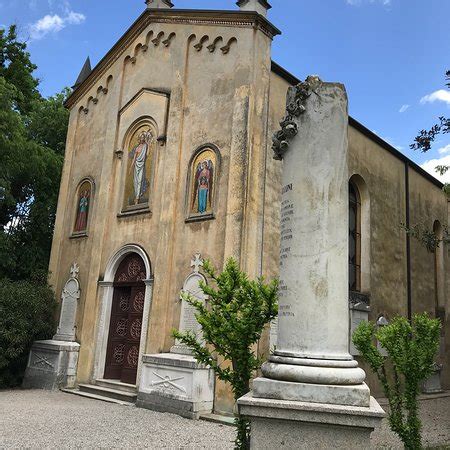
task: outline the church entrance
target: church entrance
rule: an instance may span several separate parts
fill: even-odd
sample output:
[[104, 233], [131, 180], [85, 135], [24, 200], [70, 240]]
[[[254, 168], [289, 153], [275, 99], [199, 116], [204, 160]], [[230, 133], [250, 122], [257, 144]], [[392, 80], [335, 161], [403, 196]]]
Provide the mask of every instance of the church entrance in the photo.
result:
[[145, 285], [143, 281], [146, 277], [145, 264], [141, 257], [135, 253], [131, 253], [123, 259], [118, 268], [115, 277], [107, 348], [105, 366], [104, 378], [116, 380], [129, 384], [136, 384], [136, 380], [139, 357], [139, 352], [145, 296]]

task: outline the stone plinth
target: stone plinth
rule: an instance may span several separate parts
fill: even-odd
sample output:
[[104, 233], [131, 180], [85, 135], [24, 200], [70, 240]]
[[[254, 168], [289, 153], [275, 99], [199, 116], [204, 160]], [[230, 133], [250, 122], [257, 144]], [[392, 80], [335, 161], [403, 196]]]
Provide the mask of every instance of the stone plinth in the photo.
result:
[[51, 340], [45, 340], [43, 341], [35, 341], [30, 352], [27, 366], [23, 383], [24, 388], [56, 390], [65, 387], [70, 388], [75, 386], [77, 365], [80, 345], [75, 342], [70, 342]]
[[377, 427], [384, 416], [384, 412], [375, 400], [371, 398], [369, 407], [345, 406], [296, 401], [257, 399], [248, 394], [239, 400], [240, 413], [251, 418], [251, 449], [269, 450], [281, 448], [286, 449], [363, 449], [369, 447], [370, 433]]
[[58, 329], [52, 340], [35, 341], [31, 349], [23, 383], [24, 388], [58, 389], [75, 387], [78, 358], [80, 345], [75, 341], [76, 333], [76, 318], [78, 302], [80, 295], [80, 284], [78, 278], [79, 268], [77, 263], [73, 263], [70, 270], [70, 276], [63, 289], [61, 296], [61, 309]]
[[169, 353], [153, 355], [144, 355], [141, 378], [136, 406], [158, 411], [174, 413], [192, 419], [198, 419], [200, 415], [212, 412], [214, 396], [214, 372], [209, 368], [197, 363], [193, 356]]

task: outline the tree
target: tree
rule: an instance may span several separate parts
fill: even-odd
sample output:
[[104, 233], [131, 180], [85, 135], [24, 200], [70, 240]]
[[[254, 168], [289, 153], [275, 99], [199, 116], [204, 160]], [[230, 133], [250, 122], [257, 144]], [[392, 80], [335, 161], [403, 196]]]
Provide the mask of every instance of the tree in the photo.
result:
[[29, 54], [26, 50], [26, 44], [18, 40], [15, 26], [11, 26], [8, 31], [0, 30], [0, 145], [2, 160], [0, 167], [0, 278], [5, 277], [16, 280], [30, 278], [35, 271], [47, 272], [64, 151], [68, 122], [68, 112], [62, 104], [69, 93], [67, 89], [53, 97], [43, 98], [38, 91], [39, 81], [32, 75], [36, 67], [31, 61]]
[[[184, 293], [183, 298], [197, 310], [196, 318], [202, 329], [202, 334], [206, 345], [199, 341], [193, 332], [185, 332], [173, 331], [173, 336], [191, 349], [197, 361], [212, 368], [219, 379], [231, 385], [235, 400], [249, 392], [251, 379], [255, 371], [259, 369], [263, 361], [254, 354], [254, 346], [259, 340], [266, 324], [275, 318], [278, 312], [277, 299], [278, 282], [275, 280], [266, 285], [262, 277], [254, 281], [249, 280], [247, 275], [239, 269], [237, 262], [231, 258], [226, 263], [223, 272], [218, 274], [209, 261], [204, 262], [203, 268], [213, 285], [201, 282], [200, 287], [208, 299], [206, 305], [189, 295]], [[250, 422], [238, 415], [235, 420], [237, 431], [235, 446], [242, 449], [249, 448]], [[217, 354], [225, 361], [225, 365], [219, 362]]]
[[[450, 133], [450, 118], [442, 116], [438, 118], [438, 122], [434, 125], [428, 130], [423, 129], [419, 133], [415, 138], [413, 143], [410, 146], [411, 149], [421, 151], [425, 153], [430, 150], [433, 142], [434, 142], [438, 135]], [[450, 168], [450, 166], [441, 165], [436, 167], [436, 171], [442, 175], [447, 172]], [[446, 85], [450, 90], [450, 70], [446, 72]], [[449, 189], [449, 186], [448, 185], [444, 186], [447, 193]]]
[[52, 290], [46, 285], [46, 276], [41, 279], [35, 278], [31, 280], [19, 281], [0, 280], [0, 389], [20, 385], [26, 368], [28, 355], [33, 342], [38, 339], [44, 339], [51, 338], [55, 328], [54, 315], [57, 304]]
[[[390, 411], [388, 416], [391, 429], [400, 436], [406, 449], [417, 450], [422, 448], [421, 433], [421, 424], [417, 399], [421, 382], [431, 375], [433, 368], [434, 358], [438, 350], [441, 325], [439, 319], [430, 319], [426, 313], [415, 315], [411, 324], [406, 318], [396, 317], [388, 325], [378, 328], [372, 322], [362, 322], [354, 332], [352, 339], [356, 347], [381, 382], [384, 392], [389, 402]], [[376, 339], [387, 352], [388, 356], [384, 357], [373, 343]]]

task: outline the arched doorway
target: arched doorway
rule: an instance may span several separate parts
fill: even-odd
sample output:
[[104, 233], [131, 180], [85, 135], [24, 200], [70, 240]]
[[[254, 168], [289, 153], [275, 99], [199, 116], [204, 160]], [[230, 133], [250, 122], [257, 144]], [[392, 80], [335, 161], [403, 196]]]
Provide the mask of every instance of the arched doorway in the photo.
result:
[[110, 320], [105, 362], [104, 379], [119, 380], [124, 383], [135, 385], [139, 360], [139, 356], [146, 287], [144, 281], [146, 277], [146, 268], [143, 259], [136, 253], [130, 253], [121, 261], [114, 278]]

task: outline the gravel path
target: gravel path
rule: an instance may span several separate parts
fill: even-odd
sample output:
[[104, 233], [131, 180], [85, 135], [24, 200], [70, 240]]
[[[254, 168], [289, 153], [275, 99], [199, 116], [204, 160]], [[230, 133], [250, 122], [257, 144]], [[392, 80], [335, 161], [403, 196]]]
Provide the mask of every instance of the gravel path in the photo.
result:
[[[0, 448], [116, 448], [187, 449], [233, 449], [234, 429], [229, 426], [202, 421], [187, 420], [175, 415], [159, 413], [143, 409], [102, 402], [60, 392], [52, 392], [33, 390], [0, 391]], [[424, 426], [424, 439], [427, 446], [450, 445], [450, 397], [422, 401], [422, 414]], [[375, 448], [402, 448], [401, 444], [389, 430], [386, 420], [382, 428], [373, 434], [372, 442]]]

